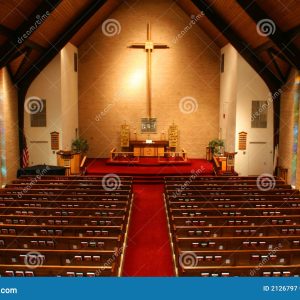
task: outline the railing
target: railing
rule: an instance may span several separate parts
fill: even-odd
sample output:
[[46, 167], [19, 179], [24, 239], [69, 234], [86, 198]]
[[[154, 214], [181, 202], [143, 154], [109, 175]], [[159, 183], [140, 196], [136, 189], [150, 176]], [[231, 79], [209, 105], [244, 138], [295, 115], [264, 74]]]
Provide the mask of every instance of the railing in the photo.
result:
[[215, 156], [213, 156], [213, 168], [215, 175], [217, 175], [221, 169], [220, 163], [219, 162]]
[[[138, 156], [134, 156], [134, 152], [130, 152], [118, 151], [114, 147], [110, 152], [110, 160], [112, 161], [116, 161], [117, 159], [121, 159], [125, 161], [128, 160], [128, 161], [132, 161], [133, 156], [136, 162], [138, 162], [140, 157]], [[183, 148], [182, 150], [177, 152], [175, 151], [166, 151], [163, 156], [158, 156], [158, 162], [162, 162], [166, 160], [167, 159], [180, 159], [180, 160], [185, 162], [188, 160], [187, 153]]]
[[[164, 157], [163, 155], [164, 160], [166, 158], [172, 158], [176, 159], [177, 158], [181, 158], [182, 161], [186, 161], [188, 160], [187, 156], [187, 152], [183, 149], [182, 150], [178, 152], [174, 151], [168, 151], [164, 152]], [[161, 162], [161, 158], [163, 157], [159, 156], [158, 159], [159, 162]]]
[[110, 152], [110, 157], [111, 161], [116, 160], [118, 158], [124, 158], [125, 160], [127, 157], [129, 161], [130, 159], [130, 157], [133, 156], [134, 152], [128, 152], [116, 151], [116, 148], [113, 148]]

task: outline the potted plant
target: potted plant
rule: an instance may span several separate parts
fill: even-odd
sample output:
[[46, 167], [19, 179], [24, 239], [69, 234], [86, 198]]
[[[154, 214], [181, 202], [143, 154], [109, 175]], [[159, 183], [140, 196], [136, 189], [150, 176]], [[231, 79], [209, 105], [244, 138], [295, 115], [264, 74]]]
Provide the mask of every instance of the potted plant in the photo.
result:
[[74, 152], [83, 154], [87, 152], [89, 148], [88, 144], [86, 139], [80, 138], [76, 138], [76, 139], [72, 141], [72, 151], [74, 151]]
[[216, 155], [223, 155], [224, 151], [224, 141], [220, 139], [214, 139], [209, 142], [209, 147], [210, 147], [213, 154]]

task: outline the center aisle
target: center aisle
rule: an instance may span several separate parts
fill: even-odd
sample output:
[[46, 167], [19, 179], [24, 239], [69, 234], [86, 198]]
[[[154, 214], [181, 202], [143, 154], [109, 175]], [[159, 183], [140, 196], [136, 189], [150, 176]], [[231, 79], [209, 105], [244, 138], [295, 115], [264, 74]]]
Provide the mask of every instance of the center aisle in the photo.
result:
[[131, 220], [129, 228], [128, 238], [125, 258], [123, 272], [122, 276], [174, 276], [173, 264], [165, 210], [163, 198], [163, 193], [164, 189], [162, 184], [135, 184], [133, 189], [135, 197], [132, 209]]

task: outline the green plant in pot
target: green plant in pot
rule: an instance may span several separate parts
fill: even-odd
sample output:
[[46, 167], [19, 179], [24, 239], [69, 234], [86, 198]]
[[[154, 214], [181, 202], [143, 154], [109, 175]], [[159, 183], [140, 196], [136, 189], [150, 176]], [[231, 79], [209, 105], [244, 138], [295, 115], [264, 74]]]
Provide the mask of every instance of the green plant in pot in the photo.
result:
[[222, 155], [224, 151], [224, 141], [220, 139], [214, 139], [209, 142], [209, 146], [212, 150], [212, 153], [215, 155]]
[[76, 139], [72, 141], [72, 150], [77, 153], [81, 153], [83, 154], [87, 152], [89, 148], [88, 144], [86, 139], [80, 138], [76, 138]]

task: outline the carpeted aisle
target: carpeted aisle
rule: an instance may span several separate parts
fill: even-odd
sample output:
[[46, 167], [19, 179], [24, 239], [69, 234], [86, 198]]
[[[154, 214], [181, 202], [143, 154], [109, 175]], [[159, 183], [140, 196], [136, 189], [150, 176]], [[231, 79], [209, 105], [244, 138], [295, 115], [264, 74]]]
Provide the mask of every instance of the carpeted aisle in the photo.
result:
[[163, 184], [150, 184], [146, 185], [138, 184], [134, 184], [134, 190], [135, 198], [131, 218], [128, 236], [128, 241], [124, 263], [123, 276], [174, 276], [173, 265], [167, 223], [163, 199]]

